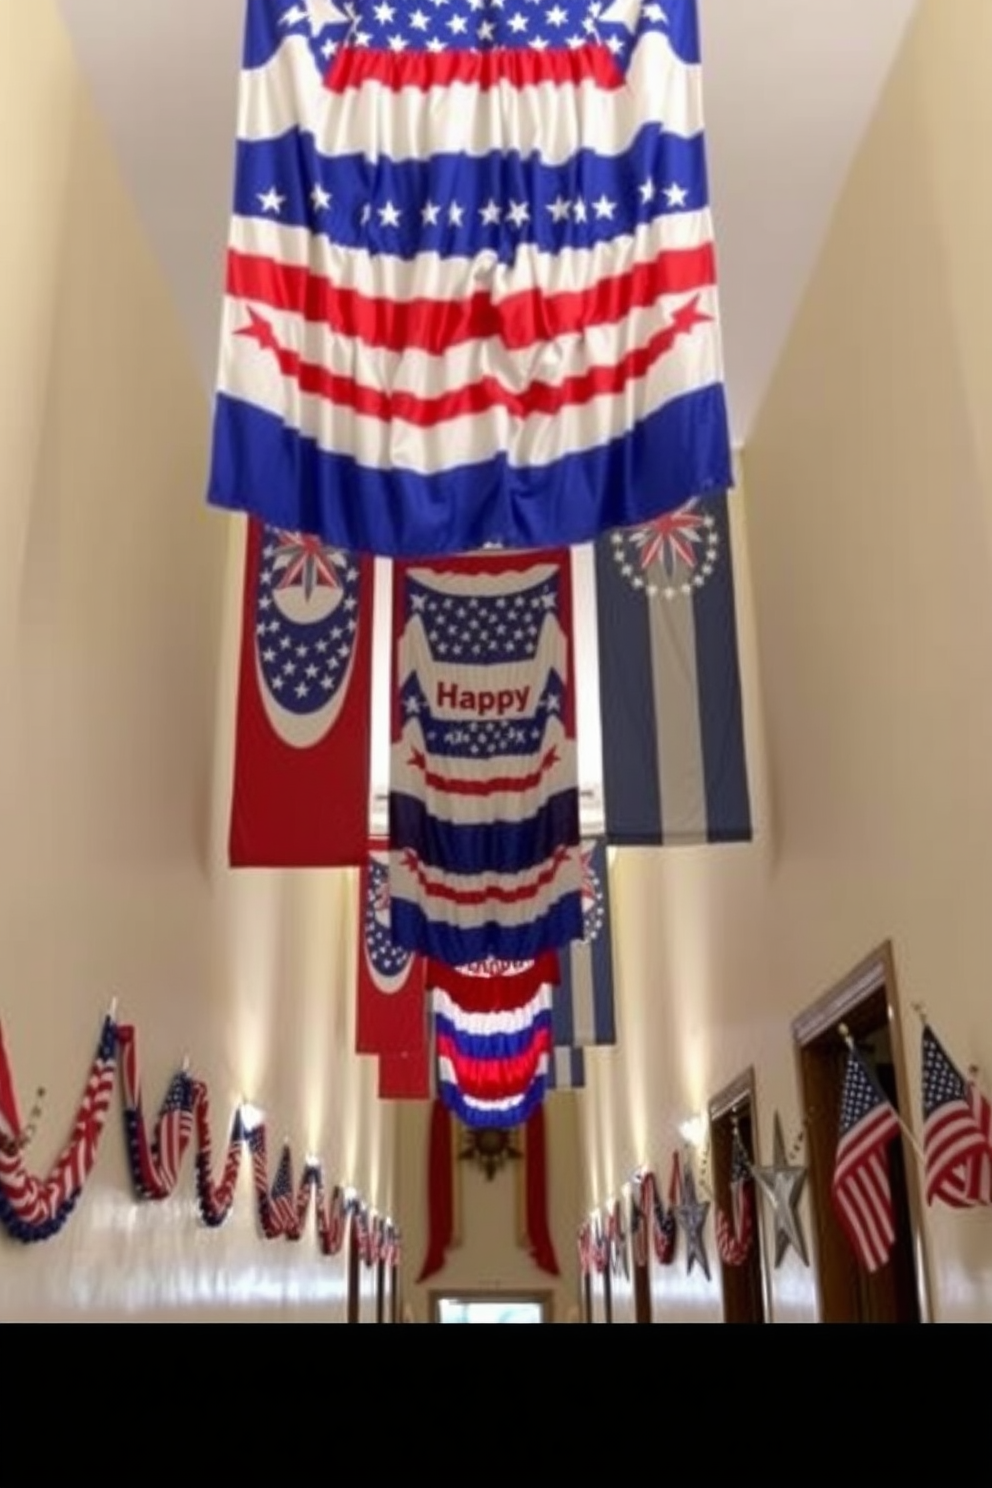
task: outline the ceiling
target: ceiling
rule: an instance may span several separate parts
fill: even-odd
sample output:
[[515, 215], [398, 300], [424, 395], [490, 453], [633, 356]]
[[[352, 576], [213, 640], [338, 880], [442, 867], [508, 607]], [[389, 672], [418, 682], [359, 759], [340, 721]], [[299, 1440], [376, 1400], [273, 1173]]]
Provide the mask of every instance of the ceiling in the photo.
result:
[[[728, 389], [735, 442], [746, 442], [845, 178], [917, 0], [701, 0], [708, 149], [721, 284]], [[217, 349], [222, 263], [231, 190], [237, 81], [245, 0], [58, 0], [82, 68], [109, 131], [123, 174], [171, 289], [207, 389], [213, 380]]]

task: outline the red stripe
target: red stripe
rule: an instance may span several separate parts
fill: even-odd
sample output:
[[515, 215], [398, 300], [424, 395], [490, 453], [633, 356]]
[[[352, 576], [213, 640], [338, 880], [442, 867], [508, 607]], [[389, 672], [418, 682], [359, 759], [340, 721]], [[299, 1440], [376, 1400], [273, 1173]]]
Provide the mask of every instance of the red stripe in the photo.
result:
[[555, 880], [561, 867], [569, 861], [569, 849], [559, 848], [550, 864], [541, 871], [530, 883], [514, 889], [508, 889], [495, 885], [475, 890], [455, 889], [443, 883], [429, 880], [412, 850], [405, 854], [405, 866], [417, 879], [422, 892], [427, 899], [439, 899], [465, 906], [520, 903], [532, 900]]
[[586, 373], [565, 378], [558, 384], [534, 381], [521, 393], [511, 392], [496, 378], [488, 375], [465, 387], [427, 399], [405, 391], [387, 393], [328, 370], [323, 364], [304, 362], [297, 352], [279, 346], [270, 325], [251, 311], [251, 325], [236, 334], [250, 336], [275, 355], [282, 375], [296, 382], [301, 392], [387, 423], [397, 419], [428, 429], [456, 418], [487, 413], [502, 405], [512, 416], [522, 419], [534, 414], [554, 415], [571, 406], [582, 405], [597, 397], [619, 394], [628, 384], [644, 377], [658, 360], [672, 349], [679, 335], [712, 318], [698, 310], [698, 296], [677, 310], [671, 323], [656, 333], [645, 345], [630, 351], [613, 366], [595, 366]]
[[560, 982], [560, 967], [558, 953], [551, 951], [542, 953], [524, 968], [515, 972], [496, 972], [486, 975], [471, 975], [463, 968], [454, 968], [433, 960], [427, 962], [427, 980], [429, 988], [444, 991], [462, 1011], [469, 1014], [510, 1012], [524, 1007], [535, 998], [543, 986], [557, 986]]
[[408, 765], [423, 772], [426, 785], [452, 795], [484, 796], [502, 793], [532, 790], [540, 784], [545, 774], [560, 761], [556, 748], [552, 747], [547, 753], [538, 769], [522, 776], [502, 776], [484, 780], [475, 780], [450, 777], [428, 770], [425, 755], [420, 749], [412, 752]]
[[465, 1095], [482, 1100], [495, 1101], [524, 1095], [535, 1077], [541, 1053], [551, 1053], [551, 1031], [543, 1025], [535, 1033], [533, 1042], [525, 1053], [504, 1058], [484, 1059], [464, 1055], [448, 1035], [438, 1034], [437, 1051], [439, 1056], [450, 1060], [460, 1091]]
[[415, 51], [395, 53], [352, 46], [345, 47], [338, 53], [325, 78], [325, 87], [337, 94], [373, 81], [393, 90], [443, 88], [456, 83], [473, 85], [484, 92], [504, 82], [518, 89], [547, 83], [556, 86], [578, 86], [590, 80], [601, 88], [613, 90], [624, 86], [625, 77], [609, 49], [601, 44], [589, 44], [573, 49], [500, 48], [487, 51], [455, 50], [438, 53]]
[[414, 349], [441, 356], [453, 347], [474, 340], [498, 340], [510, 350], [522, 350], [565, 335], [578, 333], [590, 325], [623, 323], [632, 309], [650, 306], [663, 296], [696, 292], [716, 284], [715, 253], [711, 242], [696, 248], [663, 250], [650, 262], [639, 263], [625, 273], [602, 279], [588, 289], [551, 294], [534, 287], [495, 301], [488, 291], [480, 291], [465, 299], [448, 300], [420, 297], [400, 302], [339, 287], [301, 265], [286, 265], [268, 257], [228, 250], [226, 284], [229, 296], [300, 316], [367, 345], [398, 352]]

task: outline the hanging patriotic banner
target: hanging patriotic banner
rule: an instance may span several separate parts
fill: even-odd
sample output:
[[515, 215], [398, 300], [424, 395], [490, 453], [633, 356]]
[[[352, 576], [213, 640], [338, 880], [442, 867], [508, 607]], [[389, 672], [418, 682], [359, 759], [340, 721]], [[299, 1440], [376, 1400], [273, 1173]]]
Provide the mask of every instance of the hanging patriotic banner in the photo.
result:
[[573, 941], [560, 952], [561, 980], [552, 1005], [555, 1046], [578, 1049], [593, 1046], [614, 1045], [616, 1041], [610, 907], [606, 839], [583, 842], [581, 850], [583, 927], [583, 939]]
[[418, 1056], [420, 1065], [426, 1064], [428, 1053], [428, 1011], [425, 984], [425, 959], [396, 945], [392, 937], [388, 863], [388, 852], [373, 843], [367, 854], [360, 879], [359, 900], [360, 925], [357, 988], [356, 1052], [365, 1054]]
[[[115, 1080], [117, 1053], [117, 1031], [114, 1019], [108, 1015], [103, 1024], [100, 1039], [70, 1137], [45, 1180], [28, 1172], [21, 1149], [14, 1142], [0, 1142], [0, 1221], [11, 1236], [27, 1244], [44, 1240], [58, 1233], [74, 1209], [97, 1156]], [[8, 1069], [0, 1078], [0, 1089], [14, 1090]]]
[[534, 960], [515, 963], [490, 959], [458, 968], [430, 962], [428, 976], [434, 1012], [439, 1094], [446, 1105], [470, 1127], [517, 1125], [536, 1109], [545, 1094], [552, 1045], [551, 1010], [554, 987], [559, 975], [558, 958], [551, 952]]
[[378, 1075], [377, 1094], [379, 1099], [400, 1100], [429, 1100], [432, 1095], [430, 1043], [426, 1040], [421, 1050], [411, 1053], [386, 1053], [378, 1055]]
[[595, 553], [597, 591], [605, 833], [608, 843], [620, 845], [667, 845], [749, 841], [752, 831], [743, 720], [729, 519], [725, 494], [691, 501], [678, 511], [600, 538]]
[[492, 957], [516, 962], [582, 936], [581, 873], [571, 621], [571, 570], [567, 551], [550, 553], [481, 555], [427, 566], [396, 566], [393, 614], [394, 638], [389, 818], [392, 931], [395, 942], [455, 966]]
[[208, 501], [357, 550], [407, 557], [470, 551], [491, 542], [522, 548], [582, 542], [611, 527], [643, 520], [730, 483], [731, 463], [704, 133], [697, 1], [577, 0], [514, 7], [464, 0], [414, 7], [369, 0], [247, 0], [233, 207], [226, 272]]
[[585, 1066], [585, 1054], [582, 1048], [556, 1046], [552, 1050], [548, 1068], [547, 1085], [548, 1093], [585, 1088], [586, 1079]]
[[301, 534], [252, 522], [248, 524], [230, 836], [230, 863], [236, 867], [309, 867], [360, 866], [367, 846], [370, 779], [373, 583], [373, 562]]

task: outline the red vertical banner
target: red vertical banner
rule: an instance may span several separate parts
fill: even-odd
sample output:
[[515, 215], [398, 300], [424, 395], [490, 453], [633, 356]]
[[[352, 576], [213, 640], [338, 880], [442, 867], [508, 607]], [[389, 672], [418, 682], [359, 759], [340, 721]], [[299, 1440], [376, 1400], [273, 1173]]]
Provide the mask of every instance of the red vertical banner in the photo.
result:
[[351, 553], [310, 536], [286, 531], [248, 519], [229, 855], [233, 867], [307, 867], [360, 866], [367, 848], [370, 769], [374, 560]]
[[378, 1058], [378, 1085], [377, 1094], [380, 1099], [404, 1100], [428, 1100], [432, 1094], [429, 1044], [425, 1042], [423, 1049], [409, 1054], [397, 1053], [380, 1054]]
[[425, 958], [393, 944], [390, 926], [391, 914], [387, 844], [374, 842], [368, 846], [360, 880], [358, 925], [359, 947], [357, 984], [356, 1053], [386, 1056], [420, 1056], [422, 1065], [427, 1063], [429, 1039]]

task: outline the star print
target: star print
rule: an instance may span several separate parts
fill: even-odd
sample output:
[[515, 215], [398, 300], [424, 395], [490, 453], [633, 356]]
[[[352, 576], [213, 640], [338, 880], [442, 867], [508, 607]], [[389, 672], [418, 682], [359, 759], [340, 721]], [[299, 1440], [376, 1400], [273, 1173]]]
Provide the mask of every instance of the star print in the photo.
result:
[[313, 187], [310, 196], [311, 202], [315, 211], [321, 211], [329, 208], [332, 200], [331, 195], [321, 186], [318, 184]]
[[681, 186], [674, 183], [664, 189], [664, 193], [668, 207], [681, 207], [685, 205], [687, 194], [687, 190]]
[[389, 201], [381, 208], [377, 209], [381, 224], [385, 227], [398, 227], [401, 216], [401, 211], [390, 201]]
[[274, 186], [265, 192], [256, 194], [263, 212], [272, 212], [279, 214], [286, 200], [285, 195], [281, 195]]

